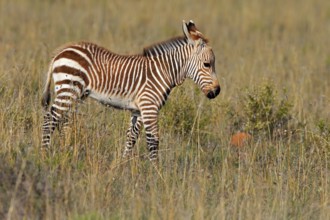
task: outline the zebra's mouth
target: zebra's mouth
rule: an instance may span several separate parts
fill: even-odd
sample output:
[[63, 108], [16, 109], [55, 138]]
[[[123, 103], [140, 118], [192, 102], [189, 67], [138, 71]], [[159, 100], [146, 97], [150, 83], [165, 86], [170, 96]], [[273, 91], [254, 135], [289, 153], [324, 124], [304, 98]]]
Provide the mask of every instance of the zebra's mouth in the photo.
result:
[[208, 92], [206, 96], [210, 99], [212, 99], [218, 96], [220, 92], [221, 91], [220, 86], [217, 86], [216, 88]]

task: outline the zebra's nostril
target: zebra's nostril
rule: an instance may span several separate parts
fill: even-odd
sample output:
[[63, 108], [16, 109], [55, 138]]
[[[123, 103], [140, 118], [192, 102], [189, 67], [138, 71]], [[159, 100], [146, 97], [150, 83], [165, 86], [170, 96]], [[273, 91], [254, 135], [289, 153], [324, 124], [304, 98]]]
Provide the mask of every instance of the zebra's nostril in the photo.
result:
[[215, 98], [220, 92], [221, 88], [220, 90], [220, 86], [218, 86], [213, 90], [208, 92], [207, 95], [208, 98], [211, 99]]
[[208, 92], [207, 97], [210, 99], [212, 99], [216, 97], [216, 96], [213, 91], [209, 91], [211, 92]]

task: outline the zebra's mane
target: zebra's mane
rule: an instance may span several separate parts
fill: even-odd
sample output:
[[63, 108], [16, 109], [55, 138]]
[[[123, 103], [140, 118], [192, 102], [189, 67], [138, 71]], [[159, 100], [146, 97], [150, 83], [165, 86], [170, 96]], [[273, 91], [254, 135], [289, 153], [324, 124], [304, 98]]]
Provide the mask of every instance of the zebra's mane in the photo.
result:
[[182, 36], [178, 36], [180, 37], [176, 37], [169, 40], [154, 44], [143, 49], [143, 56], [152, 57], [150, 56], [155, 56], [166, 53], [169, 51], [170, 51], [186, 44], [187, 42], [187, 41], [186, 37]]

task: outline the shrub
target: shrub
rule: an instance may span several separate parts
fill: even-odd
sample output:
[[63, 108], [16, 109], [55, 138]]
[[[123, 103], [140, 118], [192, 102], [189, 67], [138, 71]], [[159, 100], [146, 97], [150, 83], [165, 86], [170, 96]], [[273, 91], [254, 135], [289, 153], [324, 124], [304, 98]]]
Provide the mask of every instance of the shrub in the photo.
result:
[[268, 135], [273, 136], [288, 129], [289, 122], [292, 117], [290, 112], [292, 107], [292, 105], [287, 98], [285, 90], [283, 95], [285, 96], [279, 97], [277, 92], [274, 88], [273, 84], [269, 83], [265, 83], [247, 90], [245, 93], [239, 96], [238, 106], [234, 107], [230, 104], [227, 111], [230, 122], [230, 126], [233, 132], [236, 130], [243, 130], [254, 135]]
[[[203, 112], [204, 107], [201, 104], [199, 100], [206, 97], [200, 97], [200, 91], [198, 90], [183, 88], [179, 87], [173, 91], [165, 105], [161, 111], [160, 118], [160, 127], [166, 129], [166, 132], [171, 131], [178, 133], [184, 136], [191, 134], [192, 130], [197, 127], [201, 130], [205, 129], [210, 120], [210, 116], [211, 112]], [[206, 103], [203, 104], [207, 105]]]

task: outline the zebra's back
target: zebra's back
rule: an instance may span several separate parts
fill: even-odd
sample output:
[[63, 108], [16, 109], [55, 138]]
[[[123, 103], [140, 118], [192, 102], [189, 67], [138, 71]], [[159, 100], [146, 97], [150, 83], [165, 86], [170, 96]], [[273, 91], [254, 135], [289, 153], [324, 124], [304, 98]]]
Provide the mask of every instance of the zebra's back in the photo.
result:
[[86, 94], [106, 105], [124, 109], [137, 110], [136, 99], [141, 88], [145, 83], [145, 58], [139, 55], [129, 56], [118, 55], [106, 49], [95, 44], [84, 42], [68, 45], [58, 50], [53, 60], [52, 69], [55, 86], [55, 92], [60, 94], [63, 89], [73, 88], [81, 95]]

